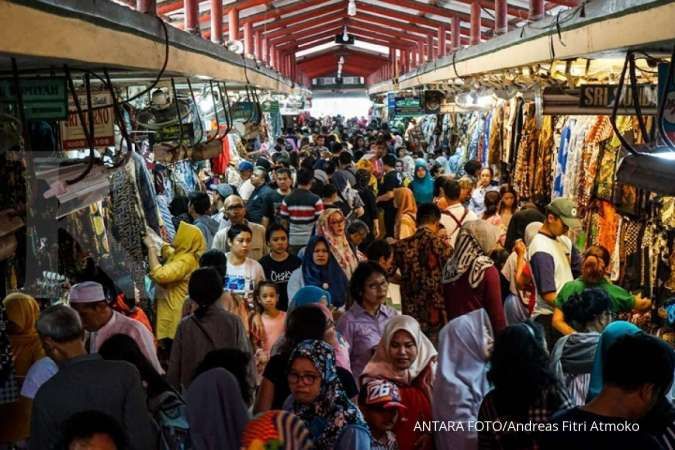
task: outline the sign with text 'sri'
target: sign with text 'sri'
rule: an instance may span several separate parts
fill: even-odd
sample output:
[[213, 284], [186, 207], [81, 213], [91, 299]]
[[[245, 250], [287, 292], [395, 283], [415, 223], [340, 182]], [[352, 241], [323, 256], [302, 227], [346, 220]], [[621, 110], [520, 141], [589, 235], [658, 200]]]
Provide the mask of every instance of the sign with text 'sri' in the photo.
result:
[[[64, 150], [79, 149], [89, 148], [89, 145], [85, 133], [74, 103], [72, 98], [69, 103], [69, 112], [67, 120], [61, 122], [61, 137]], [[94, 128], [94, 147], [105, 147], [114, 145], [114, 113], [112, 107], [106, 107], [93, 110]], [[108, 93], [92, 93], [92, 107], [96, 108], [101, 106], [112, 105], [112, 96]], [[78, 97], [83, 113], [85, 123], [84, 126], [87, 127], [89, 116], [87, 112], [87, 104], [86, 93], [80, 92]]]
[[[64, 77], [44, 77], [42, 78], [20, 78], [19, 83], [21, 91], [21, 98], [26, 119], [64, 120], [67, 115], [67, 98], [66, 81]], [[16, 103], [18, 99], [15, 87], [15, 79], [0, 79], [0, 103]]]
[[[589, 84], [580, 86], [579, 106], [582, 108], [613, 108], [615, 103], [618, 90], [618, 85], [594, 84]], [[652, 109], [656, 107], [657, 99], [657, 85], [642, 84], [637, 86], [637, 95], [639, 106], [643, 109]], [[619, 100], [619, 108], [623, 109], [628, 108], [635, 109], [634, 96], [631, 86], [625, 86], [622, 90], [621, 98]]]

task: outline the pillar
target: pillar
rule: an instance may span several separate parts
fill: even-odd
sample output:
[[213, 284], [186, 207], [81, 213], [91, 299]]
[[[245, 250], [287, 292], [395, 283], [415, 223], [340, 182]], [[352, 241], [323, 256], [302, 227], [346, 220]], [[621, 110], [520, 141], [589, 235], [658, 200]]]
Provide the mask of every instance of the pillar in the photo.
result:
[[253, 40], [253, 36], [252, 23], [250, 22], [246, 22], [243, 27], [244, 33], [243, 31], [244, 45], [244, 55], [252, 55], [254, 52]]
[[198, 0], [184, 0], [184, 30], [190, 33], [196, 34], [199, 33], [198, 16]]
[[538, 20], [543, 18], [545, 10], [544, 5], [544, 0], [530, 0], [529, 9], [529, 20]]
[[452, 21], [451, 40], [451, 46], [453, 51], [458, 50], [461, 46], [461, 22], [459, 16], [454, 16]]
[[507, 0], [495, 0], [495, 34], [503, 34], [508, 31], [507, 14]]
[[231, 8], [228, 12], [228, 19], [229, 41], [235, 41], [240, 39], [239, 26], [239, 12], [236, 8]]
[[152, 15], [156, 15], [156, 0], [136, 0], [136, 10], [142, 13], [150, 14]]
[[260, 31], [256, 31], [254, 35], [255, 44], [254, 45], [254, 52], [255, 58], [259, 61], [263, 59], [262, 54], [262, 32]]
[[270, 61], [271, 61], [269, 51], [268, 39], [265, 37], [261, 37], [262, 42], [261, 47], [262, 52], [261, 57], [262, 60], [269, 65], [271, 64]]
[[425, 48], [424, 50], [425, 45], [424, 45], [423, 41], [418, 41], [418, 61], [419, 65], [422, 65], [425, 61]]
[[410, 60], [409, 55], [410, 57], [409, 51], [404, 49], [401, 53], [402, 61], [402, 73], [406, 73], [410, 70], [409, 63], [410, 65]]
[[481, 8], [480, 4], [478, 0], [474, 0], [471, 6], [471, 38], [470, 42], [472, 46], [480, 43], [481, 31], [480, 27], [481, 23]]
[[432, 61], [436, 55], [434, 49], [434, 45], [433, 34], [429, 34], [428, 37], [428, 41], [427, 45], [428, 49], [427, 54], [427, 61]]
[[438, 27], [438, 44], [437, 57], [440, 58], [446, 55], [446, 26], [442, 25]]
[[222, 44], [223, 38], [223, 7], [222, 0], [211, 0], [210, 4], [211, 20], [211, 29], [210, 38], [212, 42], [218, 44]]

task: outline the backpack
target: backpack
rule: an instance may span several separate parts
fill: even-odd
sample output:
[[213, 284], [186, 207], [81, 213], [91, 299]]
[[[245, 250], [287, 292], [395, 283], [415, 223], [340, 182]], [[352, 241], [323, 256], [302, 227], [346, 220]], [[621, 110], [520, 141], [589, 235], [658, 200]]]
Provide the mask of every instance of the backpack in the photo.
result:
[[159, 450], [188, 450], [192, 448], [189, 431], [190, 429], [187, 417], [186, 403], [183, 399], [177, 392], [171, 390], [164, 392], [150, 402], [150, 410], [159, 433]]

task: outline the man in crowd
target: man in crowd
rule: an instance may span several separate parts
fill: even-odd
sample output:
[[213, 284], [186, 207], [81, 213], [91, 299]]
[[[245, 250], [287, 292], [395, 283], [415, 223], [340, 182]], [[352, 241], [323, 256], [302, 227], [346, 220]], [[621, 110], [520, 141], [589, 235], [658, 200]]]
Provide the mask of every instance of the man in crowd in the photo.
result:
[[274, 191], [267, 183], [267, 171], [261, 167], [256, 167], [253, 172], [251, 179], [254, 189], [246, 205], [246, 215], [248, 220], [261, 225], [265, 211], [264, 209], [268, 197], [274, 193]]
[[379, 205], [383, 212], [384, 222], [386, 232], [385, 237], [394, 237], [396, 210], [393, 203], [394, 193], [394, 189], [401, 187], [401, 180], [399, 174], [395, 169], [396, 161], [396, 157], [391, 154], [386, 154], [382, 159], [384, 167], [384, 175], [379, 190], [380, 194], [377, 199]]
[[280, 210], [280, 216], [285, 221], [284, 225], [289, 229], [289, 240], [291, 253], [296, 255], [299, 250], [307, 244], [311, 235], [314, 225], [324, 208], [321, 198], [309, 191], [312, 185], [313, 175], [313, 171], [309, 169], [303, 168], [298, 173], [298, 185], [296, 189], [283, 200]]
[[289, 169], [281, 166], [274, 171], [277, 188], [269, 195], [265, 199], [265, 203], [263, 209], [262, 225], [267, 229], [270, 223], [278, 222], [280, 218], [279, 214], [282, 202], [292, 191], [292, 175]]
[[225, 218], [224, 207], [224, 203], [227, 198], [231, 195], [236, 194], [235, 189], [231, 185], [224, 183], [217, 185], [213, 187], [215, 194], [213, 200], [213, 208], [215, 213], [212, 217], [220, 226]]
[[248, 201], [255, 188], [252, 183], [251, 179], [253, 172], [254, 166], [250, 161], [244, 160], [239, 163], [238, 168], [239, 173], [242, 181], [238, 188], [239, 194], [244, 201]]
[[207, 193], [200, 192], [192, 192], [189, 196], [189, 213], [193, 221], [193, 225], [197, 226], [203, 234], [208, 247], [210, 247], [213, 241], [214, 236], [218, 230], [219, 226], [219, 223], [208, 215], [211, 207], [210, 199]]
[[397, 242], [394, 246], [394, 264], [401, 272], [401, 284], [402, 312], [415, 318], [420, 324], [421, 329], [433, 343], [437, 343], [438, 333], [445, 322], [445, 307], [441, 283], [443, 269], [450, 254], [450, 248], [440, 224], [441, 213], [437, 206], [429, 203], [419, 205], [417, 213], [417, 230], [415, 235]]
[[99, 411], [118, 419], [129, 437], [129, 448], [133, 450], [146, 450], [155, 447], [154, 427], [146, 405], [146, 398], [138, 370], [128, 362], [103, 360], [98, 354], [88, 355], [85, 349], [83, 327], [77, 312], [66, 305], [56, 305], [44, 310], [37, 323], [37, 329], [47, 355], [59, 364], [59, 371], [40, 388], [34, 400], [32, 411], [30, 450], [47, 450], [59, 448], [63, 438], [62, 424], [74, 414], [83, 411]]
[[263, 257], [267, 251], [265, 244], [265, 229], [262, 225], [248, 221], [245, 216], [245, 207], [242, 198], [236, 195], [231, 195], [225, 200], [223, 209], [225, 216], [220, 228], [214, 238], [211, 248], [220, 250], [224, 253], [229, 252], [227, 233], [232, 225], [246, 225], [252, 230], [252, 240], [250, 246], [249, 257], [257, 260]]
[[139, 322], [113, 310], [106, 299], [102, 285], [92, 281], [87, 281], [71, 286], [69, 297], [71, 306], [78, 312], [84, 328], [87, 332], [85, 346], [88, 353], [96, 353], [103, 343], [110, 337], [116, 334], [123, 334], [129, 336], [137, 343], [139, 348], [148, 360], [159, 373], [164, 373], [158, 359], [154, 342], [154, 338], [148, 329]]
[[[585, 406], [573, 408], [557, 414], [553, 419], [552, 423], [557, 426], [557, 432], [541, 433], [543, 450], [582, 449], [654, 450], [664, 448], [652, 437], [643, 430], [644, 425], [655, 427], [654, 423], [639, 423], [654, 407], [657, 403], [663, 401], [673, 382], [673, 372], [675, 368], [673, 352], [666, 344], [651, 336], [641, 333], [621, 337], [617, 342], [610, 346], [604, 359], [602, 391]], [[618, 431], [612, 429], [617, 426], [624, 428]]]
[[572, 243], [566, 235], [570, 228], [577, 228], [581, 226], [581, 222], [578, 218], [577, 204], [566, 198], [556, 198], [546, 208], [546, 219], [538, 234], [534, 238], [528, 248], [528, 258], [530, 262], [536, 290], [536, 302], [532, 315], [535, 321], [543, 326], [549, 350], [561, 335], [552, 325], [552, 320], [557, 294], [567, 282], [574, 280], [571, 265]]
[[447, 180], [443, 183], [442, 187], [449, 206], [442, 212], [441, 219], [441, 223], [446, 231], [450, 245], [454, 246], [459, 230], [464, 223], [471, 221], [478, 220], [477, 215], [462, 204], [460, 199], [461, 189], [458, 180]]

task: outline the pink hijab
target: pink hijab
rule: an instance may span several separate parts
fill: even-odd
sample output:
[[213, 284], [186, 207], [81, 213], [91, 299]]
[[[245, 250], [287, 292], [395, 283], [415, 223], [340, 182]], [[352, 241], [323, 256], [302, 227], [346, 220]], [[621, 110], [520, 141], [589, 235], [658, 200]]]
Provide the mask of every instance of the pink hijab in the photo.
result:
[[[382, 337], [373, 356], [364, 369], [361, 376], [361, 384], [363, 385], [365, 379], [383, 378], [401, 385], [419, 384], [430, 394], [431, 382], [434, 378], [437, 354], [436, 350], [431, 342], [421, 330], [419, 324], [413, 317], [405, 315], [399, 315], [393, 317], [386, 323]], [[394, 367], [389, 351], [390, 344], [395, 333], [401, 330], [407, 331], [412, 337], [417, 345], [417, 356], [415, 360], [407, 370], [399, 370]], [[425, 380], [416, 380], [421, 374]]]

